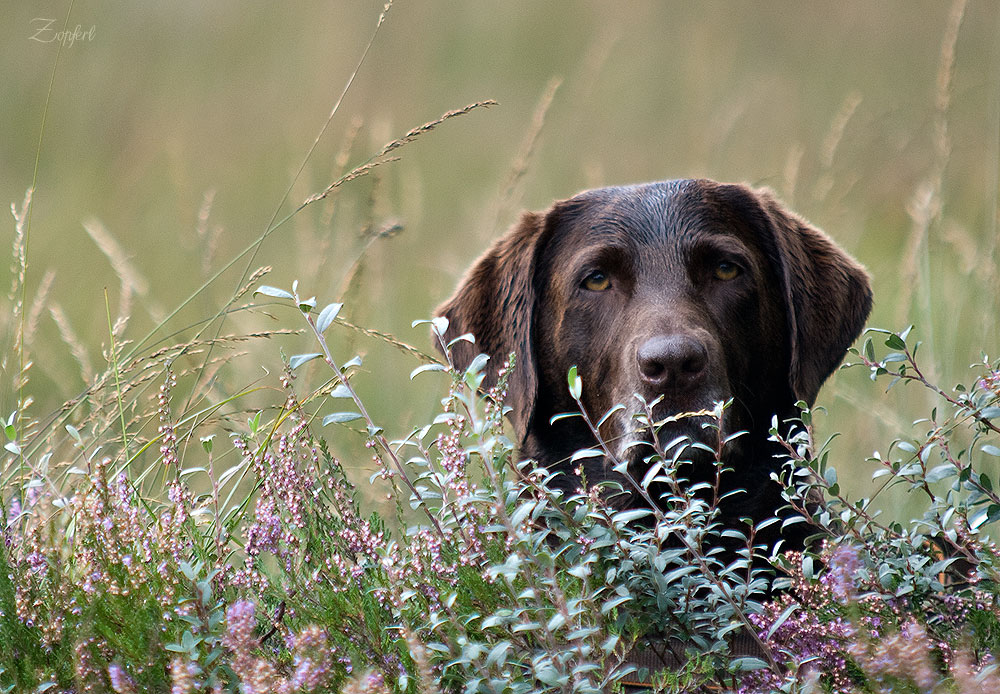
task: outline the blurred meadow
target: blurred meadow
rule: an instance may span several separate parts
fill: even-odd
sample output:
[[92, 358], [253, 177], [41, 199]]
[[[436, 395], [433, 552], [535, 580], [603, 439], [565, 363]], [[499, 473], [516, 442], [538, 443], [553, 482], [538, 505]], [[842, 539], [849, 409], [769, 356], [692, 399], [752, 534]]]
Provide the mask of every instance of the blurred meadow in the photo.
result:
[[[66, 423], [97, 439], [103, 397], [90, 388], [108, 371], [112, 337], [124, 363], [190, 340], [300, 330], [301, 318], [287, 306], [238, 292], [262, 265], [272, 270], [253, 282], [287, 288], [297, 279], [302, 296], [345, 303], [342, 318], [432, 353], [426, 326], [410, 327], [448, 296], [465, 267], [524, 209], [538, 209], [587, 187], [698, 176], [768, 186], [862, 261], [873, 275], [876, 303], [869, 325], [900, 330], [913, 323], [926, 375], [946, 389], [970, 378], [969, 364], [1000, 352], [1000, 255], [997, 226], [1000, 153], [1000, 4], [987, 0], [951, 3], [934, 0], [802, 2], [481, 2], [400, 0], [392, 6], [328, 128], [324, 125], [374, 32], [383, 2], [236, 3], [230, 0], [120, 3], [97, 0], [4, 3], [0, 25], [0, 197], [21, 211], [27, 189], [35, 188], [20, 236], [13, 216], [4, 225], [7, 242], [27, 251], [22, 293], [17, 258], [2, 281], [13, 293], [1, 322], [0, 412], [6, 420], [22, 395], [34, 400], [21, 416], [39, 423], [19, 436], [36, 451], [63, 449]], [[176, 410], [221, 405], [213, 414], [245, 422], [248, 412], [276, 403], [281, 356], [316, 351], [308, 334], [276, 334], [267, 339], [227, 339], [177, 350]], [[832, 451], [842, 484], [853, 496], [873, 494], [871, 452], [912, 431], [911, 420], [928, 416], [933, 400], [913, 384], [886, 393], [858, 368], [839, 372], [821, 393], [820, 436], [843, 431]], [[361, 353], [365, 372], [354, 379], [374, 416], [394, 438], [423, 423], [447, 388], [446, 381], [406, 377], [422, 361], [377, 338], [341, 326], [329, 332], [341, 361]], [[453, 109], [491, 98], [499, 103], [455, 117], [391, 153], [399, 156], [289, 217], [301, 203], [377, 153], [385, 144]], [[365, 480], [373, 470], [365, 460], [344, 462]], [[157, 372], [144, 385], [152, 399], [163, 375]], [[226, 398], [253, 387], [264, 389], [227, 404]], [[56, 33], [81, 27], [72, 44]], [[72, 462], [61, 452], [51, 465]]]

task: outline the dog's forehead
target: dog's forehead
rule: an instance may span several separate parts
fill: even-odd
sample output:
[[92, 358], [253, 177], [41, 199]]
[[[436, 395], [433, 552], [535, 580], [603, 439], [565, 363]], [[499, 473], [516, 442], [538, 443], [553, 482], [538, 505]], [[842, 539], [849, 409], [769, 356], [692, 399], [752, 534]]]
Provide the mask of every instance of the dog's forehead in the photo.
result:
[[684, 179], [629, 186], [596, 189], [584, 192], [567, 201], [569, 208], [576, 210], [576, 231], [595, 241], [624, 238], [633, 243], [655, 245], [689, 239], [695, 234], [730, 234], [742, 237], [744, 230], [731, 211], [714, 196], [714, 182], [691, 179]]

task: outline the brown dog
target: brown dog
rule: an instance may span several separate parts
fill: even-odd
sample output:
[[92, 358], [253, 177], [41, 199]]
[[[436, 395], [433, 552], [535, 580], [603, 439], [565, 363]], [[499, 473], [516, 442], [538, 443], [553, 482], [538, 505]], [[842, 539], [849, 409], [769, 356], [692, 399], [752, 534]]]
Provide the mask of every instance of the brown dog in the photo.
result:
[[[546, 213], [528, 213], [475, 262], [452, 297], [436, 311], [450, 320], [446, 339], [473, 332], [477, 343], [457, 342], [452, 351], [457, 366], [464, 369], [480, 351], [491, 358], [484, 389], [495, 383], [497, 369], [513, 351], [517, 359], [507, 399], [522, 455], [571, 474], [570, 456], [577, 450], [596, 446], [594, 437], [579, 417], [550, 421], [554, 415], [578, 410], [567, 389], [567, 371], [576, 364], [584, 385], [582, 403], [595, 422], [618, 403], [626, 406], [606, 420], [600, 433], [640, 478], [650, 446], [636, 445], [634, 413], [659, 397], [654, 417], [713, 408], [713, 403], [734, 399], [723, 420], [723, 435], [746, 431], [725, 447], [722, 493], [737, 490], [721, 508], [725, 524], [738, 526], [744, 517], [756, 522], [772, 516], [782, 505], [779, 487], [769, 477], [781, 465], [767, 433], [774, 415], [781, 421], [797, 415], [796, 400], [812, 404], [823, 381], [832, 373], [863, 326], [872, 305], [871, 291], [865, 270], [820, 231], [783, 207], [769, 191], [703, 180], [681, 180], [588, 191], [552, 206]], [[665, 446], [681, 437], [715, 450], [719, 433], [694, 416], [662, 427], [658, 437]], [[692, 460], [688, 482], [714, 477], [713, 456], [696, 444], [684, 454]], [[583, 465], [589, 482], [616, 478], [605, 458], [588, 458]], [[567, 490], [579, 486], [574, 474], [559, 476]], [[785, 540], [799, 544], [803, 536], [790, 531]]]

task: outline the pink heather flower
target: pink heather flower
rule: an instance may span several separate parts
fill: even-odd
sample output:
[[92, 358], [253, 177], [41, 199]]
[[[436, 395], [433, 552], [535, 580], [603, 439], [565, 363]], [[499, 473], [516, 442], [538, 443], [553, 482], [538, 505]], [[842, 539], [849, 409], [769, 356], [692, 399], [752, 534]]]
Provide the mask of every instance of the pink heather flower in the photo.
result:
[[241, 680], [241, 691], [245, 694], [284, 694], [291, 691], [287, 681], [280, 678], [273, 664], [266, 660], [259, 658], [252, 660], [248, 668], [235, 668]]
[[326, 634], [319, 626], [311, 626], [304, 629], [294, 640], [294, 672], [291, 679], [291, 685], [294, 690], [299, 691], [311, 692], [324, 686], [329, 679], [332, 660], [332, 654], [329, 648]]
[[855, 598], [855, 575], [863, 566], [858, 550], [851, 545], [844, 545], [839, 546], [830, 558], [828, 576], [830, 588], [835, 598], [844, 605], [850, 602]]
[[179, 466], [180, 462], [176, 450], [177, 439], [175, 430], [171, 420], [170, 406], [169, 402], [172, 389], [176, 386], [176, 376], [168, 364], [166, 368], [166, 378], [160, 388], [157, 400], [159, 417], [161, 424], [158, 431], [161, 436], [161, 445], [159, 449], [165, 464], [169, 466]]
[[8, 512], [7, 525], [12, 527], [17, 521], [22, 511], [21, 504], [19, 498], [15, 496], [11, 500]]
[[257, 641], [253, 633], [256, 627], [255, 606], [253, 602], [246, 600], [238, 600], [227, 609], [226, 616], [227, 633], [223, 642], [225, 646], [238, 653], [246, 653], [256, 647]]
[[170, 671], [172, 683], [171, 690], [171, 694], [194, 694], [197, 684], [195, 677], [201, 671], [196, 663], [181, 657], [177, 657], [172, 660], [170, 664]]
[[283, 523], [275, 501], [273, 497], [262, 496], [257, 500], [254, 521], [247, 530], [247, 546], [246, 551], [249, 556], [256, 556], [263, 552], [278, 554], [284, 534]]
[[137, 694], [134, 683], [121, 666], [116, 663], [113, 663], [108, 666], [108, 675], [113, 690], [118, 694]]
[[980, 380], [978, 384], [982, 389], [990, 391], [1000, 396], [1000, 371], [991, 370]]
[[852, 653], [866, 672], [876, 676], [883, 674], [912, 682], [922, 692], [932, 692], [939, 680], [931, 661], [932, 644], [923, 626], [912, 620], [904, 624], [900, 632], [884, 638], [876, 643], [873, 652], [867, 653], [856, 645], [852, 644]]
[[99, 664], [95, 652], [95, 637], [86, 637], [78, 642], [75, 646], [73, 654], [74, 675], [76, 680], [80, 685], [80, 691], [94, 691], [98, 682], [103, 680], [103, 669]]

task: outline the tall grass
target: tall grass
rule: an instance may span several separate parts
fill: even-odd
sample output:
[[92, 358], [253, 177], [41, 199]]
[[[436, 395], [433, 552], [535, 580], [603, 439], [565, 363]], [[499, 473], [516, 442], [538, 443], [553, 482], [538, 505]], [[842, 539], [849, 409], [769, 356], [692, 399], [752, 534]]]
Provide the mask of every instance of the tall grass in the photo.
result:
[[[32, 209], [53, 199], [32, 185], [14, 206], [11, 283], [2, 317], [6, 454], [0, 467], [4, 546], [0, 558], [0, 689], [81, 691], [452, 691], [611, 691], [637, 679], [660, 690], [857, 691], [975, 691], [997, 686], [991, 659], [997, 654], [996, 552], [984, 534], [998, 520], [996, 319], [1000, 306], [996, 187], [997, 142], [991, 145], [992, 196], [963, 195], [953, 119], [967, 3], [955, 1], [942, 28], [927, 138], [913, 146], [923, 167], [882, 188], [866, 168], [866, 131], [888, 115], [867, 110], [871, 95], [852, 87], [822, 119], [828, 126], [806, 144], [782, 142], [777, 188], [869, 260], [887, 331], [861, 349], [852, 368], [830, 386], [818, 430], [852, 432], [826, 447], [812, 443], [814, 411], [789, 446], [787, 495], [830, 540], [813, 554], [766, 557], [747, 528], [743, 555], [723, 559], [712, 551], [714, 510], [682, 492], [670, 507], [632, 516], [615, 514], [592, 488], [566, 499], [546, 487], [545, 472], [517, 463], [500, 421], [502, 386], [483, 402], [475, 397], [479, 367], [457, 374], [423, 347], [426, 329], [396, 331], [419, 301], [387, 301], [402, 291], [429, 296], [451, 280], [429, 277], [409, 251], [429, 242], [395, 211], [408, 180], [396, 171], [403, 148], [493, 100], [450, 111], [385, 143], [363, 144], [379, 126], [353, 120], [325, 165], [318, 164], [328, 133], [386, 23], [387, 6], [316, 136], [261, 225], [233, 251], [231, 224], [216, 211], [226, 186], [200, 194], [189, 224], [168, 222], [176, 246], [190, 245], [170, 286], [143, 270], [157, 264], [130, 249], [129, 232], [84, 214], [83, 232], [110, 271], [99, 313], [88, 312], [30, 244]], [[624, 171], [582, 151], [564, 111], [584, 112], [596, 88], [573, 70], [535, 90], [506, 176], [493, 173], [499, 195], [463, 218], [471, 232], [436, 235], [435, 269], [455, 270], [521, 207]], [[726, 153], [752, 104], [732, 101], [719, 108], [705, 148]], [[593, 46], [586, 70], [615, 72], [618, 41], [611, 31]], [[704, 158], [691, 171], [644, 163], [643, 176], [731, 173]], [[731, 634], [739, 631], [755, 646], [734, 659]], [[650, 649], [660, 654], [652, 674], [634, 665]], [[917, 318], [921, 359], [903, 324]], [[445, 372], [402, 386], [411, 370]], [[802, 503], [818, 490], [828, 501], [816, 509]], [[759, 567], [776, 563], [779, 581]], [[296, 261], [268, 267], [272, 255]]]

